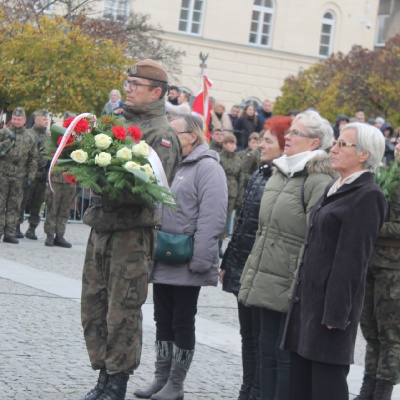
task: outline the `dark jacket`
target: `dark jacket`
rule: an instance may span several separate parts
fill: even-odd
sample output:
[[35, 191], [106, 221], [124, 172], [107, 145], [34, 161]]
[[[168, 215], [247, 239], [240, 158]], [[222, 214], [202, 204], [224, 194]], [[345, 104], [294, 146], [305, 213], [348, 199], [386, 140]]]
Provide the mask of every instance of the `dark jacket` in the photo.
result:
[[[374, 181], [374, 174], [366, 172], [354, 181], [339, 188], [337, 192], [327, 198], [327, 194], [333, 182], [328, 185], [324, 194], [315, 205], [311, 213], [305, 241], [303, 256], [300, 263], [289, 311], [283, 342], [284, 348], [295, 352], [307, 359], [326, 363], [348, 365], [353, 363], [354, 348], [364, 296], [366, 272], [371, 252], [380, 228], [384, 222], [387, 210], [387, 203], [382, 192]], [[326, 324], [335, 327], [335, 329], [327, 329]]]
[[236, 227], [224, 255], [220, 269], [226, 270], [223, 281], [223, 291], [237, 294], [240, 289], [240, 279], [244, 266], [254, 244], [258, 225], [258, 219], [261, 199], [263, 194], [265, 185], [272, 173], [272, 168], [270, 164], [266, 164], [257, 170], [248, 182], [247, 189], [244, 196], [244, 200], [243, 204]]
[[263, 106], [259, 106], [257, 109], [257, 125], [256, 130], [257, 132], [261, 132], [264, 128], [264, 125], [267, 120], [272, 117], [272, 112], [265, 112], [262, 107]]
[[247, 147], [248, 143], [248, 139], [251, 133], [256, 132], [256, 125], [253, 117], [239, 117], [238, 121], [237, 121], [234, 133], [237, 139], [237, 151], [243, 150]]
[[387, 136], [384, 135], [385, 143], [385, 148], [384, 157], [386, 161], [386, 164], [388, 164], [394, 160], [394, 152], [396, 144], [393, 133], [393, 128], [391, 124], [386, 122], [382, 125], [380, 129], [383, 134], [384, 134], [385, 130], [389, 130], [389, 135]]

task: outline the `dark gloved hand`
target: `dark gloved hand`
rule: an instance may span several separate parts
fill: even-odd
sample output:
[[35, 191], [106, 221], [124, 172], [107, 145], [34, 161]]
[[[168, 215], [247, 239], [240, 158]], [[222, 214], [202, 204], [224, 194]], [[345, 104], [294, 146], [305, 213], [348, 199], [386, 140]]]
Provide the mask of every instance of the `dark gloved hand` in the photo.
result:
[[27, 189], [31, 187], [32, 185], [32, 180], [30, 178], [26, 178], [24, 182], [24, 188]]
[[16, 137], [15, 133], [12, 134], [11, 135], [10, 133], [9, 138], [11, 142], [15, 142], [16, 141]]

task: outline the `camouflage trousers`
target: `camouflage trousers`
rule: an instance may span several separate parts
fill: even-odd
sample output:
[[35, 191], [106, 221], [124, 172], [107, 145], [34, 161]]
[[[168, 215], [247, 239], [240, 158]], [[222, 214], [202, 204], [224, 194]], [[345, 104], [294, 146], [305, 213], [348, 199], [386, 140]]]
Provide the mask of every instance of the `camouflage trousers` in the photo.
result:
[[63, 235], [66, 229], [66, 225], [69, 218], [70, 209], [76, 192], [76, 186], [72, 184], [68, 184], [53, 182], [54, 193], [51, 191], [49, 185], [46, 189], [46, 194], [45, 198], [46, 206], [46, 218], [44, 226], [44, 230], [46, 234], [58, 234]]
[[4, 234], [8, 236], [15, 236], [16, 232], [16, 226], [18, 223], [20, 209], [20, 205], [23, 197], [23, 179], [9, 178], [4, 178], [0, 176], [0, 235]]
[[156, 237], [154, 228], [137, 228], [125, 231], [107, 232], [101, 233], [92, 228], [88, 241], [83, 271], [81, 306], [81, 317], [86, 345], [92, 367], [96, 370], [105, 367], [110, 374], [122, 372], [131, 374], [140, 364], [142, 345], [142, 316], [141, 307], [146, 300], [148, 288], [148, 274], [153, 254]]
[[400, 382], [400, 270], [384, 268], [369, 268], [367, 275], [367, 283], [366, 287], [365, 300], [360, 322], [362, 332], [367, 343], [365, 359], [365, 373], [376, 377], [376, 378], [390, 381], [394, 385]]
[[20, 209], [19, 224], [22, 224], [24, 220], [24, 214], [26, 209], [29, 208], [29, 225], [34, 228], [38, 226], [40, 222], [40, 213], [42, 205], [45, 200], [46, 188], [46, 180], [41, 180], [35, 179], [32, 185], [29, 189], [24, 189], [24, 194]]

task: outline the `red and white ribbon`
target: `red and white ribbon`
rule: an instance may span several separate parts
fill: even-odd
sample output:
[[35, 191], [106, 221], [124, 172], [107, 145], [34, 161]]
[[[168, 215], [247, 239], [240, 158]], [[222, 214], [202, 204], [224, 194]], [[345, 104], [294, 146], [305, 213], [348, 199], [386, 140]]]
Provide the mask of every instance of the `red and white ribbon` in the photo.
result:
[[49, 185], [52, 192], [54, 192], [52, 185], [51, 178], [51, 173], [53, 168], [56, 164], [59, 157], [64, 149], [67, 142], [69, 138], [73, 132], [78, 122], [83, 119], [90, 119], [94, 121], [94, 128], [96, 125], [97, 119], [95, 115], [88, 113], [82, 113], [74, 118], [74, 119], [71, 123], [66, 130], [60, 143], [55, 153], [51, 162], [48, 174]]

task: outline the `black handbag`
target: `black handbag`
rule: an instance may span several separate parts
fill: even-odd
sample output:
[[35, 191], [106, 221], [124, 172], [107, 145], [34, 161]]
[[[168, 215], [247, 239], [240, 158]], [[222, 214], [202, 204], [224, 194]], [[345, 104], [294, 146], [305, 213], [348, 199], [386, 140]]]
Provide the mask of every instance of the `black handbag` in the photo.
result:
[[163, 262], [167, 264], [183, 264], [189, 262], [193, 255], [194, 235], [174, 234], [165, 232], [158, 230], [157, 233], [157, 244], [154, 258], [158, 261]]

